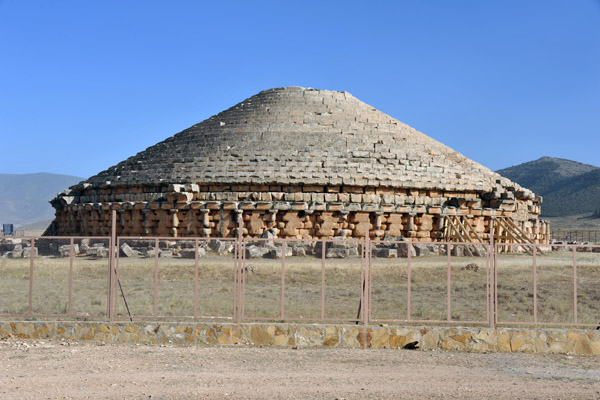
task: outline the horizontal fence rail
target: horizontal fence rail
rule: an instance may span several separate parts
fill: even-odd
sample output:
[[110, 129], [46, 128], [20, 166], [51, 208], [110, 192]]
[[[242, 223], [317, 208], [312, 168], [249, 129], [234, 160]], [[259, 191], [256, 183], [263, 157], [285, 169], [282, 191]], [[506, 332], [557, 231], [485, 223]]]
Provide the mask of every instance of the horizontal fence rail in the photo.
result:
[[0, 270], [3, 278], [0, 284], [0, 318], [79, 319], [119, 321], [148, 320], [218, 320], [236, 322], [271, 321], [370, 324], [458, 324], [496, 327], [515, 325], [597, 327], [600, 320], [600, 245], [566, 244], [539, 245], [511, 244], [507, 253], [505, 243], [415, 242], [404, 240], [330, 239], [226, 238], [117, 237], [110, 237], [15, 237], [0, 245]]

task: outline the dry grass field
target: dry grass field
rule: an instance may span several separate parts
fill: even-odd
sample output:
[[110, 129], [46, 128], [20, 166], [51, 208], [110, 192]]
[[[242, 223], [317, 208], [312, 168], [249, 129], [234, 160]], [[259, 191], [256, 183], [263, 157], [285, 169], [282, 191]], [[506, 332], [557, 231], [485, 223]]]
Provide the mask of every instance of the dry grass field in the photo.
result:
[[[486, 307], [487, 257], [451, 257], [449, 270], [447, 256], [412, 257], [411, 264], [411, 320], [446, 320], [448, 315], [447, 304], [447, 282], [450, 269], [451, 320], [461, 322], [486, 322]], [[322, 316], [321, 303], [324, 292], [323, 316], [327, 319], [346, 320], [356, 318], [360, 300], [362, 261], [360, 257], [341, 259], [326, 259], [323, 271], [320, 258], [312, 256], [294, 256], [285, 258], [285, 277], [284, 318], [288, 320], [307, 318], [317, 320]], [[553, 251], [536, 257], [538, 321], [559, 324], [573, 323], [573, 251]], [[498, 320], [505, 322], [533, 322], [533, 256], [526, 254], [502, 254], [498, 255]], [[371, 319], [384, 323], [407, 319], [408, 260], [404, 258], [372, 258]], [[197, 316], [210, 319], [233, 317], [234, 259], [232, 254], [220, 256], [210, 252], [198, 262], [198, 301]], [[247, 319], [281, 319], [282, 273], [282, 260], [259, 258], [245, 261], [254, 268], [246, 273], [244, 314]], [[166, 317], [194, 317], [194, 259], [160, 258], [158, 266], [158, 315]], [[73, 260], [71, 314], [90, 319], [106, 316], [108, 260], [78, 256]], [[33, 314], [66, 314], [68, 310], [69, 258], [41, 256], [34, 259], [33, 292]], [[134, 319], [153, 315], [154, 301], [154, 258], [137, 257], [123, 258], [119, 258], [119, 276], [122, 289]], [[596, 324], [600, 319], [600, 253], [578, 251], [577, 256], [577, 307], [579, 323]], [[0, 258], [0, 314], [21, 315], [28, 313], [30, 260]], [[119, 291], [118, 311], [121, 318], [129, 318]], [[467, 266], [478, 265], [478, 270]]]

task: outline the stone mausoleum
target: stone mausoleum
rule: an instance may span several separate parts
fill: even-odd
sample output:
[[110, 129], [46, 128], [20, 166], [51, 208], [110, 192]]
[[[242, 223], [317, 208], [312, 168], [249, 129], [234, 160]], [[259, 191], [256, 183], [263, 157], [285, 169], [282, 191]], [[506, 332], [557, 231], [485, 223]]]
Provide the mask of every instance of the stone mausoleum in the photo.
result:
[[214, 116], [185, 130], [66, 190], [51, 201], [57, 217], [45, 234], [52, 235], [110, 235], [111, 210], [117, 210], [117, 235], [187, 237], [231, 237], [237, 235], [240, 217], [243, 236], [258, 237], [268, 231], [280, 238], [363, 238], [367, 231], [372, 239], [405, 237], [417, 241], [488, 241], [491, 234], [506, 242], [526, 240], [537, 243], [548, 243], [550, 231], [547, 222], [539, 220], [541, 197], [416, 130], [362, 102], [348, 93], [297, 87], [265, 90]]

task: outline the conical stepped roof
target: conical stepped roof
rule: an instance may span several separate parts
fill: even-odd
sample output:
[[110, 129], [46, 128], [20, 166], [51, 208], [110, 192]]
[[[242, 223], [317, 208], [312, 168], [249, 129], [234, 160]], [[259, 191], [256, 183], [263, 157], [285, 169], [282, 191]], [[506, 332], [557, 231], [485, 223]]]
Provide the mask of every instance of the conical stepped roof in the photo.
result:
[[220, 113], [183, 131], [92, 177], [87, 181], [98, 187], [109, 185], [176, 183], [222, 184], [337, 185], [430, 189], [485, 192], [512, 191], [522, 198], [533, 198], [533, 193], [405, 124], [377, 110], [346, 92], [331, 91], [297, 87], [285, 87], [263, 91]]

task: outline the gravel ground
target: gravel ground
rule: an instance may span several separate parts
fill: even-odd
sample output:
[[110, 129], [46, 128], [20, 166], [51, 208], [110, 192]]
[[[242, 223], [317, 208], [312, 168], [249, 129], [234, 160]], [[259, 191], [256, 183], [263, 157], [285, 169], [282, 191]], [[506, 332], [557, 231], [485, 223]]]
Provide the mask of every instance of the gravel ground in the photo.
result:
[[457, 399], [600, 399], [600, 363], [598, 358], [555, 355], [507, 354], [479, 354], [448, 352], [428, 352], [404, 350], [307, 348], [291, 349], [244, 347], [215, 347], [168, 345], [145, 345], [82, 343], [50, 341], [26, 341], [10, 339], [0, 342], [0, 399], [136, 399], [245, 398], [372, 399], [392, 398]]

